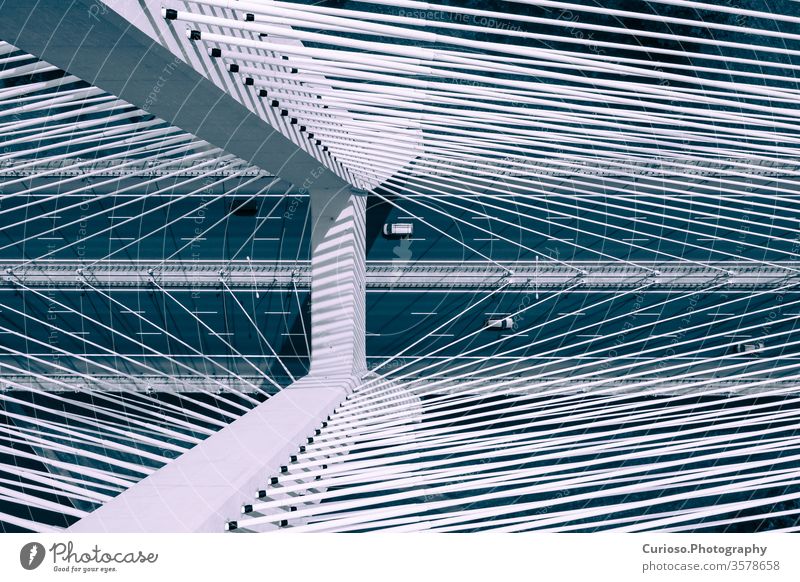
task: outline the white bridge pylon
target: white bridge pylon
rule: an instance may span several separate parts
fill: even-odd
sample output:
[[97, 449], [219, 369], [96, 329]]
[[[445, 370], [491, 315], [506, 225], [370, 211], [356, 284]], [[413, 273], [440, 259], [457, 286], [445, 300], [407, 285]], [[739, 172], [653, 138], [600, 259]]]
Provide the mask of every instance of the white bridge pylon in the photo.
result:
[[69, 528], [73, 532], [218, 532], [223, 521], [237, 515], [243, 498], [248, 498], [263, 484], [266, 475], [276, 473], [311, 437], [362, 381], [367, 371], [365, 355], [365, 193], [346, 188], [338, 191], [310, 191], [313, 223], [311, 258], [311, 364], [309, 373], [168, 464], [151, 474]]

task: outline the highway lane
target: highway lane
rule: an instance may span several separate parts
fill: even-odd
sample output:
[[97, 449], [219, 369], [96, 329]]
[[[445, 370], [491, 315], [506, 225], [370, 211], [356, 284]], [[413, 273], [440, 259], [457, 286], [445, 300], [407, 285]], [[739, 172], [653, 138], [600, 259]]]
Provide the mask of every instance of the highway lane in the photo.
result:
[[[508, 194], [498, 200], [467, 194], [431, 198], [417, 197], [377, 203], [390, 207], [386, 222], [414, 223], [414, 235], [408, 241], [395, 241], [377, 238], [368, 258], [378, 260], [466, 260], [527, 261], [547, 258], [564, 261], [597, 260], [643, 261], [654, 260], [687, 260], [700, 262], [721, 260], [781, 261], [797, 259], [800, 246], [797, 241], [800, 207], [795, 198], [788, 197], [777, 202], [767, 187], [742, 196], [727, 196], [722, 199], [710, 188], [696, 195], [679, 197], [675, 200], [660, 199], [658, 190], [649, 189], [620, 198], [601, 193], [592, 196], [554, 193], [538, 200]], [[379, 229], [374, 221], [368, 228]]]
[[[795, 290], [789, 292], [768, 292], [752, 298], [749, 294], [700, 292], [604, 294], [576, 292], [559, 294], [540, 293], [537, 300], [533, 291], [502, 292], [482, 302], [485, 294], [466, 292], [368, 292], [368, 354], [375, 356], [404, 351], [404, 356], [441, 358], [490, 357], [499, 362], [503, 352], [510, 352], [509, 356], [526, 358], [525, 365], [540, 365], [542, 371], [560, 369], [597, 359], [607, 359], [614, 365], [641, 356], [640, 352], [647, 350], [646, 358], [656, 362], [665, 357], [681, 357], [701, 348], [703, 357], [740, 357], [725, 345], [740, 341], [754, 343], [769, 335], [783, 334], [773, 339], [764, 339], [765, 349], [754, 361], [781, 354], [791, 359], [798, 351], [798, 347], [780, 348], [784, 343], [798, 341], [797, 330], [800, 319], [800, 293]], [[482, 329], [485, 319], [514, 316], [514, 328], [507, 330]], [[408, 338], [420, 341], [410, 350]]]
[[[235, 293], [220, 290], [172, 291], [169, 296], [156, 289], [128, 290], [124, 291], [64, 290], [35, 293], [6, 287], [0, 295], [0, 349], [2, 360], [39, 372], [57, 373], [48, 362], [89, 373], [111, 373], [98, 366], [94, 367], [69, 354], [76, 354], [128, 374], [147, 373], [130, 361], [143, 362], [154, 369], [170, 374], [187, 375], [198, 369], [203, 375], [250, 374], [259, 373], [246, 360], [271, 375], [281, 378], [288, 375], [278, 361], [279, 357], [293, 375], [303, 375], [307, 368], [308, 352], [304, 330], [308, 328], [308, 292], [265, 289], [259, 292]], [[47, 362], [41, 364], [13, 353], [33, 353]], [[299, 305], [306, 306], [301, 322]]]
[[[265, 260], [308, 260], [307, 199], [276, 195], [254, 197], [259, 191], [252, 186], [232, 194], [217, 189], [201, 195], [181, 199], [182, 194], [172, 196], [148, 195], [146, 191], [139, 191], [139, 198], [129, 196], [104, 198], [94, 201], [92, 197], [67, 197], [45, 202], [38, 198], [9, 197], [4, 200], [1, 209], [15, 209], [0, 215], [0, 259], [37, 258], [84, 260], [88, 261], [105, 259], [158, 261], [168, 258], [183, 261], [258, 258]], [[238, 213], [230, 213], [231, 208], [241, 208]]]
[[[594, 178], [589, 194], [564, 187], [554, 188], [545, 198], [533, 191], [524, 196], [512, 190], [495, 199], [465, 191], [429, 198], [418, 194], [407, 200], [396, 196], [389, 202], [370, 196], [367, 220], [368, 259], [403, 263], [420, 260], [462, 261], [466, 260], [531, 261], [537, 258], [567, 261], [650, 261], [683, 260], [700, 262], [729, 260], [784, 261], [800, 258], [797, 234], [800, 223], [800, 198], [775, 189], [774, 180], [764, 178], [735, 195], [723, 189], [731, 187], [710, 177], [685, 184], [691, 194], [673, 195], [652, 180], [640, 180], [634, 188], [618, 193], [610, 179]], [[263, 177], [235, 192], [236, 178], [181, 200], [191, 187], [165, 178], [145, 187], [92, 202], [91, 198], [113, 192], [110, 185], [53, 201], [42, 201], [49, 190], [39, 191], [36, 196], [14, 195], [12, 188], [0, 201], [0, 259], [49, 257], [94, 260], [107, 257], [135, 260], [159, 260], [170, 256], [183, 260], [208, 260], [250, 257], [254, 260], [308, 260], [308, 198], [293, 194], [282, 196], [279, 184], [238, 215], [229, 215], [230, 209], [268, 185], [271, 179]], [[384, 223], [413, 223], [414, 235], [406, 239], [390, 239], [381, 234]], [[119, 187], [126, 187], [134, 181], [121, 179]], [[137, 201], [132, 193], [148, 196]]]
[[[790, 373], [776, 367], [800, 363], [796, 342], [800, 342], [800, 291], [769, 291], [754, 297], [742, 292], [644, 292], [619, 295], [609, 292], [538, 293], [530, 289], [496, 293], [487, 299], [485, 293], [443, 289], [435, 291], [370, 290], [367, 295], [367, 350], [372, 367], [396, 355], [395, 365], [441, 373], [459, 365], [465, 374], [519, 374], [523, 369], [538, 376], [617, 375], [629, 373], [674, 373], [664, 367], [692, 363], [688, 371], [725, 377], [739, 371], [757, 371], [780, 377]], [[308, 293], [265, 288], [258, 292], [238, 291], [234, 295], [247, 311], [247, 316], [229, 292], [217, 290], [169, 292], [185, 309], [156, 289], [105, 291], [114, 301], [91, 289], [48, 290], [39, 295], [5, 286], [0, 294], [1, 360], [24, 370], [55, 373], [50, 365], [14, 354], [27, 353], [68, 368], [96, 373], [110, 373], [59, 351], [80, 355], [128, 374], [144, 373], [131, 359], [168, 374], [226, 374], [224, 368], [238, 374], [257, 374], [245, 359], [279, 379], [287, 375], [272, 353], [273, 349], [293, 375], [301, 375], [307, 367]], [[513, 317], [514, 327], [505, 331], [484, 329], [485, 319]], [[728, 344], [743, 342], [758, 346], [762, 340], [764, 349], [750, 355], [737, 353]], [[130, 359], [104, 352], [104, 347]]]

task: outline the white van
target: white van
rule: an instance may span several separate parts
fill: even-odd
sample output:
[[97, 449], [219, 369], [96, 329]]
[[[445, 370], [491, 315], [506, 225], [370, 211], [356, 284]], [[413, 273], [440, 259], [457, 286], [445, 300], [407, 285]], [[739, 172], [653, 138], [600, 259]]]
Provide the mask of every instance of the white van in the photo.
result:
[[383, 228], [383, 234], [388, 238], [405, 238], [413, 236], [413, 223], [386, 223]]

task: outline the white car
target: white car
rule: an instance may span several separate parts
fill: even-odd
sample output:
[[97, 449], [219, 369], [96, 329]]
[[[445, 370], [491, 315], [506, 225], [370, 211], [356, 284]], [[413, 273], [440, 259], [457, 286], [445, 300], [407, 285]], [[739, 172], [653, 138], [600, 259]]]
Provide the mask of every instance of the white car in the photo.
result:
[[763, 349], [765, 345], [763, 341], [756, 341], [752, 342], [737, 344], [733, 346], [733, 352], [739, 354], [747, 354], [756, 352]]
[[502, 318], [491, 318], [486, 320], [484, 324], [484, 329], [503, 330], [508, 330], [513, 328], [514, 321], [512, 317], [506, 317]]
[[405, 238], [413, 235], [413, 224], [409, 223], [388, 223], [383, 225], [383, 234], [387, 237], [394, 237]]

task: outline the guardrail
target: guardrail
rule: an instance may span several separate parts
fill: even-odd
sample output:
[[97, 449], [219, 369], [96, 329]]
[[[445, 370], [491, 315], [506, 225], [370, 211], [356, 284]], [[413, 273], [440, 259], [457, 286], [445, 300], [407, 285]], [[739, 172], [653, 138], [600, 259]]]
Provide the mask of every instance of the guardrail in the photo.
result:
[[[646, 263], [635, 266], [596, 262], [555, 263], [547, 262], [498, 265], [474, 262], [457, 263], [437, 262], [418, 262], [400, 265], [387, 261], [367, 262], [366, 281], [367, 289], [495, 289], [503, 285], [509, 289], [536, 289], [544, 291], [579, 285], [580, 289], [619, 289], [645, 286], [649, 289], [698, 288], [751, 288], [774, 287], [789, 284], [800, 277], [800, 262], [775, 263], [768, 265], [740, 262], [716, 262], [699, 265], [676, 262]], [[87, 267], [76, 261], [50, 261], [25, 264], [20, 261], [4, 264], [3, 280], [12, 287], [15, 282], [38, 288], [80, 288], [90, 286], [137, 288], [152, 286], [185, 289], [215, 288], [224, 284], [233, 289], [252, 290], [268, 288], [307, 289], [310, 284], [310, 266], [308, 262], [238, 261], [221, 262], [205, 261], [169, 261], [158, 264], [132, 261], [104, 261]]]

